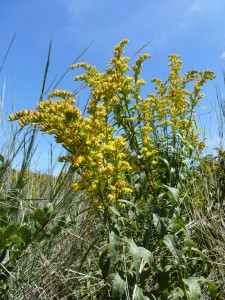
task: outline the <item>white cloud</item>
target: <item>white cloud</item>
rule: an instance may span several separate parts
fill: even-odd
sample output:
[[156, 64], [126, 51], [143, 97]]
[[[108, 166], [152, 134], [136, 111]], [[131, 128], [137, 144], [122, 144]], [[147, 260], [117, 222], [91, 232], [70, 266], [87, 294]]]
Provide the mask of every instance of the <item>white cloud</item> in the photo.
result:
[[197, 2], [196, 2], [192, 5], [190, 10], [190, 14], [195, 14], [201, 11], [202, 10], [202, 6], [199, 2], [198, 0]]
[[195, 1], [192, 5], [187, 8], [185, 15], [184, 13], [183, 18], [178, 25], [178, 27], [182, 30], [184, 30], [189, 28], [192, 26], [193, 26], [197, 19], [197, 15], [198, 17], [202, 12], [204, 8], [202, 3], [199, 3], [202, 1]]
[[223, 51], [220, 57], [222, 60], [225, 60], [225, 51]]
[[208, 23], [209, 24], [213, 22], [218, 22], [219, 19], [222, 18], [222, 13], [225, 7], [225, 3], [224, 0], [210, 1], [212, 0], [190, 0], [188, 5], [186, 5], [186, 8], [181, 15], [181, 20], [178, 26], [181, 30], [185, 30], [192, 29], [197, 26], [202, 26], [203, 23], [207, 24]]
[[81, 0], [73, 1], [75, 0], [70, 0], [65, 3], [68, 13], [75, 19], [84, 17], [87, 14], [91, 12], [95, 9], [97, 8], [97, 6], [101, 4], [101, 1], [95, 0]]

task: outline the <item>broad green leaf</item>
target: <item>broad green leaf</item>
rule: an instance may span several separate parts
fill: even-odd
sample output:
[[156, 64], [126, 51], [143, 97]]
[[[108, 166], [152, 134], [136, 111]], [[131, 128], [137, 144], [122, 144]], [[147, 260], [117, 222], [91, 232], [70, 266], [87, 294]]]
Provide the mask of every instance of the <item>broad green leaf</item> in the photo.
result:
[[181, 255], [179, 250], [177, 249], [176, 248], [176, 237], [173, 235], [166, 235], [164, 238], [163, 242], [171, 253], [175, 259], [176, 259], [177, 263], [181, 264]]
[[169, 294], [171, 295], [175, 298], [172, 299], [184, 299], [183, 296], [184, 298], [184, 293], [182, 289], [178, 287], [179, 288], [175, 288], [175, 290], [171, 291], [173, 292]]
[[137, 175], [137, 177], [134, 183], [135, 196], [135, 200], [139, 200], [141, 197], [142, 196], [144, 187], [145, 179], [146, 176], [145, 173], [140, 173], [142, 174]]
[[138, 247], [139, 251], [139, 254], [148, 264], [150, 268], [154, 263], [154, 258], [152, 253], [147, 249], [143, 247]]
[[159, 235], [162, 237], [166, 234], [166, 230], [167, 224], [166, 225], [167, 219], [162, 217], [161, 217], [154, 213], [153, 214], [153, 223], [158, 234]]
[[112, 299], [121, 299], [121, 298], [123, 295], [125, 291], [126, 287], [126, 281], [122, 279], [118, 273], [116, 273], [116, 274], [113, 281], [112, 288]]
[[106, 280], [107, 277], [109, 273], [110, 263], [110, 258], [108, 258], [108, 252], [107, 250], [105, 251], [100, 255], [99, 262], [99, 266], [102, 272], [102, 275], [105, 280]]
[[139, 196], [140, 198], [141, 192], [142, 184], [138, 182], [134, 184], [135, 192], [138, 198]]
[[184, 283], [188, 286], [189, 292], [188, 290], [189, 299], [192, 300], [199, 300], [201, 297], [201, 289], [199, 285], [198, 280], [199, 278], [194, 277], [190, 277], [186, 279], [182, 279]]
[[[173, 204], [175, 203], [173, 202], [178, 203], [179, 201], [180, 194], [178, 189], [173, 187], [170, 187], [166, 185], [162, 185], [170, 192], [167, 193]], [[173, 201], [174, 200], [176, 201]]]
[[58, 225], [57, 225], [51, 229], [51, 233], [55, 235], [61, 232], [61, 227]]
[[9, 238], [15, 231], [17, 227], [15, 224], [9, 224], [5, 229], [0, 237], [1, 241], [2, 240]]
[[130, 239], [124, 238], [123, 241], [127, 244], [129, 252], [131, 253], [133, 259], [133, 263], [135, 268], [136, 276], [136, 280], [138, 280], [139, 275], [139, 271], [141, 260], [140, 251], [139, 253], [139, 248], [132, 239]]
[[48, 218], [44, 212], [44, 211], [38, 208], [35, 212], [34, 217], [35, 220], [43, 226], [46, 225], [49, 219]]
[[25, 225], [21, 227], [17, 230], [17, 234], [19, 234], [19, 235], [25, 243], [26, 245], [29, 244], [29, 243], [31, 240], [32, 235], [29, 229], [28, 230], [28, 226]]
[[144, 295], [142, 289], [138, 287], [137, 286], [134, 299], [137, 300], [150, 300], [150, 298]]
[[161, 225], [160, 218], [157, 214], [153, 213], [153, 223], [158, 234], [162, 233], [161, 232]]
[[115, 231], [117, 230], [114, 230], [109, 233], [109, 250], [110, 258], [110, 262], [112, 265], [116, 262], [117, 254], [117, 248], [119, 244], [119, 239], [118, 232]]
[[53, 213], [54, 209], [53, 208], [53, 204], [51, 203], [47, 203], [44, 208], [44, 211], [47, 216], [49, 216]]
[[14, 234], [15, 235], [12, 235], [8, 238], [6, 242], [6, 246], [10, 246], [15, 244], [21, 246], [22, 242], [22, 240], [18, 235]]
[[7, 240], [4, 240], [0, 242], [0, 250], [3, 249], [6, 245]]

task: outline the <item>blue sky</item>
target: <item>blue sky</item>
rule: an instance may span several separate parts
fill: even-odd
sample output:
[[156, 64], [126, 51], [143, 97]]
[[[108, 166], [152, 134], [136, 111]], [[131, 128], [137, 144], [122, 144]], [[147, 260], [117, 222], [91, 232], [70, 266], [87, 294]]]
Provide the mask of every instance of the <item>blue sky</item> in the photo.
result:
[[[153, 56], [145, 65], [143, 75], [148, 84], [152, 77], [167, 78], [168, 72], [168, 54], [173, 53], [179, 54], [184, 63], [183, 68], [184, 72], [190, 69], [204, 70], [208, 69], [216, 73], [217, 79], [212, 82], [208, 83], [204, 91], [206, 95], [201, 104], [209, 108], [205, 113], [211, 111], [211, 106], [216, 104], [216, 83], [224, 91], [222, 75], [222, 69], [225, 64], [225, 20], [224, 16], [225, 6], [225, 0], [129, 0], [19, 0], [1, 0], [0, 5], [0, 66], [15, 31], [16, 37], [0, 75], [0, 89], [5, 83], [4, 106], [9, 112], [13, 98], [15, 110], [26, 109], [34, 109], [39, 98], [49, 44], [52, 38], [52, 54], [47, 87], [54, 78], [59, 79], [63, 73], [88, 45], [93, 42], [90, 48], [80, 59], [96, 66], [103, 71], [112, 54], [113, 48], [121, 39], [128, 38], [130, 42], [126, 49], [125, 54], [129, 56], [133, 54], [151, 39], [153, 41], [141, 52], [147, 52]], [[74, 90], [77, 85], [73, 81], [74, 71], [70, 71], [65, 77], [58, 87], [64, 89]], [[202, 118], [207, 129], [210, 127], [216, 140], [216, 121], [207, 115]], [[81, 107], [86, 99], [81, 95], [79, 100]]]

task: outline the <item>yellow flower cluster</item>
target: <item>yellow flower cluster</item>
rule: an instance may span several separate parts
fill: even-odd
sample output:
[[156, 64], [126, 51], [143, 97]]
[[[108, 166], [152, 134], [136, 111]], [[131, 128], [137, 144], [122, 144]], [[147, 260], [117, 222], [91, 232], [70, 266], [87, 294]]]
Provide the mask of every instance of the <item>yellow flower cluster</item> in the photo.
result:
[[63, 99], [67, 100], [73, 97], [73, 93], [66, 90], [53, 90], [49, 95], [50, 98], [59, 97]]
[[[179, 134], [185, 140], [197, 148], [202, 149], [203, 145], [202, 141], [198, 141], [199, 136], [196, 132], [195, 134], [196, 128], [195, 120], [193, 115], [195, 107], [203, 96], [200, 91], [205, 82], [214, 78], [214, 73], [209, 71], [202, 72], [192, 71], [187, 72], [184, 76], [180, 75], [180, 71], [182, 64], [178, 55], [172, 54], [169, 57], [170, 74], [167, 81], [164, 83], [160, 80], [154, 77], [152, 81], [155, 85], [156, 94], [150, 94], [144, 99], [138, 103], [135, 107], [140, 113], [144, 126], [147, 126], [159, 136], [160, 132], [169, 135], [171, 131], [174, 141]], [[192, 92], [188, 91], [185, 87], [194, 80], [194, 88]]]
[[[80, 63], [73, 65], [70, 69], [81, 68], [85, 70], [85, 74], [76, 76], [74, 81], [84, 81], [91, 89], [91, 97], [87, 110], [87, 117], [82, 116], [81, 111], [74, 105], [75, 100], [72, 92], [55, 90], [51, 92], [49, 100], [39, 102], [36, 110], [32, 111], [24, 110], [11, 116], [11, 120], [19, 119], [21, 127], [29, 124], [38, 125], [41, 131], [55, 135], [56, 143], [62, 143], [69, 153], [59, 159], [70, 163], [71, 170], [77, 174], [77, 181], [73, 183], [73, 189], [82, 190], [87, 193], [92, 200], [94, 207], [101, 207], [109, 205], [113, 202], [119, 205], [119, 199], [132, 199], [134, 192], [131, 180], [127, 180], [128, 173], [131, 179], [135, 174], [144, 171], [149, 176], [148, 181], [152, 186], [157, 185], [156, 178], [149, 178], [166, 170], [161, 166], [157, 166], [159, 160], [153, 159], [158, 150], [157, 135], [163, 140], [163, 134], [172, 135], [173, 141], [180, 135], [190, 143], [202, 147], [202, 143], [198, 141], [198, 136], [195, 132], [195, 121], [193, 115], [193, 110], [201, 97], [200, 90], [204, 83], [214, 77], [213, 73], [208, 71], [204, 72], [190, 71], [183, 76], [179, 75], [182, 64], [178, 55], [169, 55], [170, 74], [166, 84], [155, 78], [151, 81], [155, 84], [156, 94], [150, 94], [142, 99], [141, 92], [141, 87], [146, 83], [140, 76], [143, 61], [151, 57], [146, 54], [140, 55], [132, 67], [133, 75], [129, 76], [131, 70], [128, 57], [121, 57], [128, 40], [124, 40], [115, 47], [114, 55], [104, 73], [99, 73], [96, 67], [91, 66], [86, 63]], [[186, 91], [186, 85], [193, 81], [195, 86], [193, 92]], [[149, 175], [151, 167], [153, 170], [151, 176]], [[53, 101], [52, 97], [61, 98]]]

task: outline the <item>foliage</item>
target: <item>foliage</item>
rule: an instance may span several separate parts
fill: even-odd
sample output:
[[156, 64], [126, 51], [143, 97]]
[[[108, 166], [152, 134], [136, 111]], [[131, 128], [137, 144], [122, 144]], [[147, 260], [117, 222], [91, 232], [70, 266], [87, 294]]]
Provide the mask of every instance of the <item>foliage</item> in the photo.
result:
[[[14, 133], [9, 150], [4, 149], [5, 155], [0, 154], [0, 173], [1, 177], [0, 184], [0, 199], [1, 203], [0, 210], [0, 297], [6, 299], [11, 293], [14, 285], [18, 288], [23, 287], [23, 282], [19, 277], [20, 268], [17, 268], [19, 261], [25, 259], [29, 260], [30, 252], [32, 245], [39, 244], [42, 240], [58, 234], [61, 230], [63, 219], [60, 219], [61, 210], [63, 206], [63, 201], [68, 201], [71, 193], [69, 179], [64, 166], [58, 177], [35, 173], [28, 171], [30, 167], [30, 161], [35, 149], [34, 143], [36, 135], [36, 130], [29, 129], [25, 132], [20, 130]], [[18, 154], [23, 153], [22, 161], [20, 164], [20, 169], [15, 170], [12, 165], [13, 161], [19, 159]], [[25, 290], [25, 296], [33, 293]], [[34, 180], [39, 177], [38, 183], [34, 183]]]
[[[78, 107], [74, 106], [75, 100], [72, 92], [55, 90], [50, 95], [51, 99], [39, 102], [36, 111], [23, 111], [10, 116], [11, 121], [19, 119], [20, 125], [37, 125], [43, 133], [54, 134], [57, 143], [61, 143], [68, 152], [65, 156], [61, 156], [60, 160], [70, 164], [70, 171], [75, 175], [72, 188], [83, 195], [89, 208], [86, 212], [88, 233], [93, 241], [87, 249], [82, 259], [80, 269], [88, 271], [90, 257], [99, 259], [99, 266], [95, 266], [90, 271], [95, 273], [98, 269], [102, 271], [89, 278], [90, 284], [94, 287], [97, 275], [99, 283], [92, 296], [87, 294], [87, 288], [81, 287], [79, 293], [77, 288], [76, 296], [80, 299], [86, 298], [93, 299], [200, 299], [203, 289], [208, 288], [211, 299], [216, 299], [217, 287], [210, 279], [206, 253], [192, 236], [192, 230], [188, 227], [189, 217], [185, 208], [191, 206], [190, 199], [194, 194], [192, 179], [198, 172], [197, 168], [200, 152], [205, 146], [196, 129], [195, 109], [203, 95], [200, 92], [203, 85], [214, 77], [212, 72], [187, 71], [184, 76], [180, 74], [182, 63], [177, 55], [169, 55], [170, 73], [165, 83], [155, 78], [151, 80], [155, 87], [155, 94], [150, 93], [145, 97], [140, 96], [145, 82], [140, 76], [143, 62], [151, 56], [146, 54], [140, 55], [132, 67], [128, 66], [129, 58], [121, 56], [128, 40], [124, 40], [114, 49], [114, 56], [110, 61], [105, 72], [99, 73], [97, 68], [84, 63], [73, 64], [72, 69], [80, 67], [86, 71], [83, 75], [75, 76], [75, 81], [84, 81], [91, 89], [91, 98], [89, 102], [86, 116], [82, 115]], [[34, 215], [42, 229], [48, 222], [47, 215], [39, 208]], [[100, 223], [98, 227], [92, 225], [96, 222]], [[99, 252], [94, 248], [98, 244]], [[60, 97], [55, 101], [51, 98]]]

